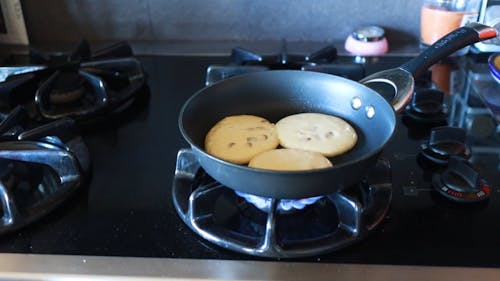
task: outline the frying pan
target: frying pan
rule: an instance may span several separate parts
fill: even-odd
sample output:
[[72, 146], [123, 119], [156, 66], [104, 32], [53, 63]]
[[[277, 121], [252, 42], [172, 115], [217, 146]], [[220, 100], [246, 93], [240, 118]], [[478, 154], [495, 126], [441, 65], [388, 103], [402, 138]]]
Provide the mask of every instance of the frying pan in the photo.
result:
[[[183, 136], [197, 156], [201, 166], [209, 175], [226, 186], [238, 191], [265, 197], [295, 199], [304, 198], [335, 193], [343, 188], [360, 182], [369, 168], [374, 166], [381, 152], [393, 135], [396, 124], [396, 111], [401, 111], [410, 100], [414, 85], [414, 78], [426, 71], [428, 67], [444, 57], [461, 48], [479, 41], [495, 37], [497, 33], [495, 29], [476, 23], [460, 28], [445, 36], [418, 56], [397, 68], [378, 72], [357, 82], [333, 75], [314, 72], [286, 70], [267, 71], [237, 76], [222, 81], [200, 90], [187, 100], [181, 110], [179, 118], [179, 127]], [[248, 114], [261, 116], [274, 123], [285, 116], [303, 112], [315, 112], [338, 116], [350, 123], [355, 129], [358, 135], [358, 141], [354, 148], [342, 155], [332, 158], [333, 167], [306, 171], [274, 171], [252, 168], [227, 162], [204, 152], [204, 139], [210, 128], [223, 118], [231, 115]], [[389, 85], [395, 90], [391, 103], [370, 87], [380, 83]]]

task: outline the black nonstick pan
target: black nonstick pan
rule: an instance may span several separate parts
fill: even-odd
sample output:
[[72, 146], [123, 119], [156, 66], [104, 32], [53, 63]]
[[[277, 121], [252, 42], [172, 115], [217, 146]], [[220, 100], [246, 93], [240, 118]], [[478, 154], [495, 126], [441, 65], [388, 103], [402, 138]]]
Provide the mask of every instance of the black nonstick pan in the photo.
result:
[[[335, 193], [344, 187], [359, 183], [368, 170], [375, 165], [377, 159], [394, 132], [396, 123], [396, 111], [401, 111], [410, 99], [413, 92], [414, 78], [426, 71], [428, 67], [442, 58], [463, 47], [479, 41], [495, 37], [497, 33], [495, 29], [480, 24], [474, 23], [454, 31], [441, 39], [418, 56], [400, 67], [376, 73], [358, 82], [332, 75], [314, 72], [286, 70], [268, 71], [237, 76], [212, 85], [197, 92], [186, 102], [180, 112], [179, 125], [182, 134], [198, 157], [200, 164], [208, 174], [221, 183], [235, 190], [264, 197], [296, 199]], [[257, 169], [231, 163], [212, 156], [204, 151], [204, 138], [212, 126], [226, 116], [244, 114], [258, 115], [274, 123], [285, 116], [303, 112], [316, 112], [338, 116], [346, 120], [355, 128], [358, 135], [358, 141], [354, 148], [342, 155], [330, 159], [334, 167], [307, 171], [272, 171]], [[370, 87], [378, 83], [389, 84], [395, 92], [391, 103]]]

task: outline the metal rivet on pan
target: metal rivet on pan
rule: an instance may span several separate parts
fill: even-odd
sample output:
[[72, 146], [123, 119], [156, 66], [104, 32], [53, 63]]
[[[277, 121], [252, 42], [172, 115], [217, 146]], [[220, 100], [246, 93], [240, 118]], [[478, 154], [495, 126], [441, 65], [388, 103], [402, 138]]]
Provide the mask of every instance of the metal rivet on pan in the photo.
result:
[[372, 119], [375, 115], [375, 108], [371, 105], [369, 105], [365, 107], [366, 114], [367, 118]]
[[356, 97], [353, 98], [351, 102], [351, 105], [353, 109], [358, 110], [361, 108], [362, 102], [360, 98], [356, 96]]

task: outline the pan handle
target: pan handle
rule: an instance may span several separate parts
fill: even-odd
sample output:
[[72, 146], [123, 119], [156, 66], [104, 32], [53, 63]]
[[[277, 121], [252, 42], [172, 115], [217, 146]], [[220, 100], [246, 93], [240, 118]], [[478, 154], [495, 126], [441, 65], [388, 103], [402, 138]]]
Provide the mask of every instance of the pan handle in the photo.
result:
[[469, 24], [454, 31], [446, 35], [423, 51], [420, 55], [400, 66], [400, 68], [409, 72], [416, 78], [426, 72], [428, 68], [441, 59], [466, 46], [488, 39], [494, 38], [498, 35], [498, 31], [494, 28], [478, 23], [469, 23]]
[[376, 90], [381, 88], [380, 84], [388, 85], [394, 89], [394, 94], [391, 99], [391, 103], [396, 112], [401, 112], [409, 102], [413, 93], [414, 87], [414, 78], [419, 76], [425, 72], [432, 65], [443, 58], [462, 48], [477, 42], [493, 38], [498, 35], [498, 31], [491, 27], [477, 23], [471, 23], [455, 30], [445, 36], [430, 46], [418, 56], [412, 59], [399, 67], [375, 73], [361, 80], [360, 82], [371, 88]]

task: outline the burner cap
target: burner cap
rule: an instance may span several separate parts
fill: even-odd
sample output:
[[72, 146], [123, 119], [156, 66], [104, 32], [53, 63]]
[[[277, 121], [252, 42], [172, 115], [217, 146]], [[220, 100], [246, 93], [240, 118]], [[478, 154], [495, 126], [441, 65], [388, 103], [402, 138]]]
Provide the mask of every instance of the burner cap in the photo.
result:
[[49, 100], [51, 103], [58, 104], [72, 103], [80, 99], [85, 93], [85, 86], [84, 88], [85, 79], [76, 72], [61, 72], [55, 81], [49, 94]]

